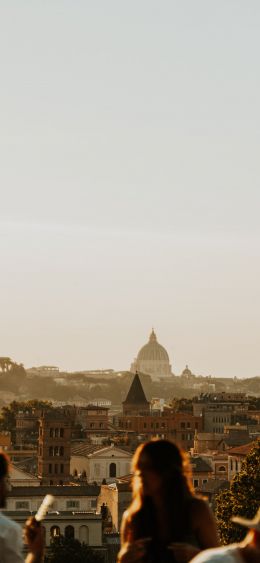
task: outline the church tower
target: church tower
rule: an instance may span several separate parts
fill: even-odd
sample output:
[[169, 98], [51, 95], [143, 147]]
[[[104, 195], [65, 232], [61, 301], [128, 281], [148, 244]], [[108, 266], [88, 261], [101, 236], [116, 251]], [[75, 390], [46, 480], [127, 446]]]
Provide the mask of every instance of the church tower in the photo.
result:
[[150, 415], [150, 402], [146, 398], [139, 376], [137, 371], [132, 382], [126, 398], [123, 402], [123, 415], [129, 416], [134, 415]]
[[43, 413], [40, 419], [39, 432], [38, 461], [38, 475], [41, 480], [41, 485], [62, 485], [68, 483], [70, 479], [70, 459], [71, 433], [72, 421], [71, 423], [70, 413], [62, 409], [55, 409]]

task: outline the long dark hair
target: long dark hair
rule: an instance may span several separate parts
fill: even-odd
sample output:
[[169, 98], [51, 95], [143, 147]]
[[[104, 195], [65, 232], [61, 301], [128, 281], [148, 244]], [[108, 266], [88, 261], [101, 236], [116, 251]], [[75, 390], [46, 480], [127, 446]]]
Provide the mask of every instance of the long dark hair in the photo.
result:
[[132, 500], [123, 526], [122, 535], [124, 541], [134, 541], [143, 537], [158, 537], [158, 528], [156, 516], [156, 511], [152, 497], [144, 495], [143, 484], [140, 475], [143, 469], [150, 469], [161, 477], [161, 493], [163, 512], [160, 517], [163, 524], [165, 538], [169, 541], [180, 541], [184, 539], [184, 534], [190, 531], [189, 513], [188, 506], [194, 495], [190, 477], [191, 473], [189, 463], [186, 455], [177, 445], [169, 441], [160, 439], [147, 442], [138, 447], [133, 457], [132, 466], [134, 474], [132, 484]]

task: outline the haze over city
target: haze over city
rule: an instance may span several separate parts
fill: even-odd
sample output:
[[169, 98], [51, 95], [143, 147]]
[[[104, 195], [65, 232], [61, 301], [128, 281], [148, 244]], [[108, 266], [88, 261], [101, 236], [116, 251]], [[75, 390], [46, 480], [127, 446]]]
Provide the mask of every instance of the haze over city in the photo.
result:
[[259, 250], [259, 89], [260, 2], [225, 1], [209, 2], [148, 1], [125, 3], [114, 1], [17, 2], [2, 5], [0, 32], [2, 82], [1, 86], [0, 247], [1, 270], [0, 283], [1, 326], [0, 331], [0, 355], [10, 357], [26, 366], [53, 364], [65, 370], [103, 369], [127, 370], [154, 326], [159, 341], [168, 351], [173, 372], [178, 375], [188, 363], [195, 374], [246, 377], [259, 375], [260, 315], [259, 282], [260, 269]]

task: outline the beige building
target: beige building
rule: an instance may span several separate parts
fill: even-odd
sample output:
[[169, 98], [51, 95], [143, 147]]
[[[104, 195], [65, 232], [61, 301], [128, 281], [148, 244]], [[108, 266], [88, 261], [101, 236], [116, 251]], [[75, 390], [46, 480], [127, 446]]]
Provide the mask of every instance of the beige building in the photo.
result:
[[130, 484], [132, 478], [130, 477], [122, 480], [118, 479], [115, 482], [108, 485], [101, 485], [100, 494], [98, 498], [98, 513], [104, 506], [106, 511], [105, 524], [105, 528], [110, 530], [112, 532], [119, 532], [124, 511], [129, 507], [132, 496]]
[[250, 442], [250, 443], [243, 445], [231, 448], [227, 450], [228, 464], [228, 480], [232, 480], [235, 475], [241, 471], [242, 464], [246, 457], [254, 446], [256, 442]]
[[81, 476], [86, 478], [89, 483], [98, 482], [100, 485], [104, 479], [108, 482], [116, 478], [129, 473], [130, 469], [132, 454], [129, 452], [113, 445], [102, 447], [83, 443], [83, 444], [74, 447], [72, 451], [70, 469], [71, 475], [75, 477]]
[[83, 486], [43, 487], [21, 487], [13, 488], [9, 493], [6, 510], [4, 512], [23, 526], [28, 516], [36, 512], [40, 505], [44, 496], [50, 492], [54, 495], [55, 499], [54, 503], [44, 521], [44, 529], [46, 537], [46, 546], [49, 546], [52, 538], [61, 535], [68, 537], [73, 537], [92, 546], [102, 547], [102, 522], [101, 515], [96, 513], [97, 499], [100, 489], [98, 486]]
[[166, 350], [162, 345], [158, 343], [156, 335], [153, 328], [149, 338], [148, 343], [143, 346], [138, 353], [137, 357], [132, 364], [130, 370], [133, 373], [137, 372], [147, 374], [151, 376], [153, 380], [157, 380], [161, 378], [168, 377], [172, 375], [170, 362], [168, 354]]

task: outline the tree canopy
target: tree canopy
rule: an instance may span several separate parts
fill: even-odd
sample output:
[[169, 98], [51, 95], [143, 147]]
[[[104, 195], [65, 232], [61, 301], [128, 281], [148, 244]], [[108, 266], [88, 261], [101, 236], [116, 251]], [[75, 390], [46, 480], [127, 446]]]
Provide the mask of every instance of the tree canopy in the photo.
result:
[[220, 492], [216, 500], [216, 515], [221, 541], [226, 544], [242, 540], [248, 530], [230, 522], [230, 517], [238, 515], [250, 519], [254, 517], [259, 507], [260, 499], [260, 440], [252, 448], [242, 464], [241, 470], [234, 478], [231, 483], [230, 489]]
[[81, 544], [78, 540], [71, 538], [65, 538], [61, 536], [54, 539], [48, 552], [45, 558], [45, 563], [103, 563], [104, 559], [102, 555], [98, 553], [85, 544]]

